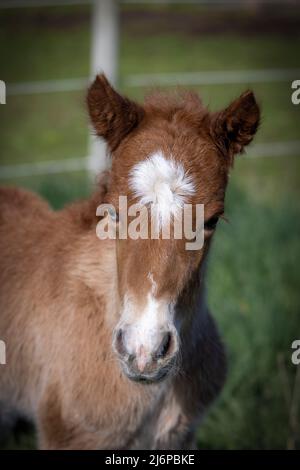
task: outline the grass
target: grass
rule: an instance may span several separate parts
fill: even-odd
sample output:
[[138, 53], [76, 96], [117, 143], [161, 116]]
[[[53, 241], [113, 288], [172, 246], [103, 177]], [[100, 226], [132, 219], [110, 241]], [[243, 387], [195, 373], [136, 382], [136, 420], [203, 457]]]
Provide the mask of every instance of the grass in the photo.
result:
[[[228, 347], [229, 365], [228, 379], [223, 395], [199, 432], [199, 444], [201, 448], [262, 449], [300, 447], [299, 430], [300, 407], [298, 395], [297, 429], [293, 429], [291, 422], [291, 398], [297, 370], [291, 363], [291, 342], [299, 333], [299, 298], [298, 291], [299, 277], [298, 264], [300, 260], [299, 245], [300, 226], [299, 219], [299, 202], [293, 201], [292, 190], [289, 198], [285, 191], [279, 190], [275, 204], [269, 197], [253, 200], [251, 192], [245, 192], [245, 185], [238, 182], [239, 170], [228, 192], [227, 201], [229, 224], [223, 224], [218, 233], [212, 251], [208, 283], [210, 304], [215, 314]], [[272, 177], [274, 186], [280, 187], [280, 173]], [[298, 161], [290, 164], [293, 169], [298, 168]]]
[[[261, 158], [238, 158], [232, 173], [226, 201], [228, 224], [222, 222], [218, 228], [211, 255], [208, 282], [209, 303], [216, 317], [228, 349], [229, 365], [228, 381], [222, 395], [206, 418], [198, 434], [200, 448], [250, 449], [285, 448], [300, 447], [300, 403], [291, 417], [292, 396], [297, 368], [291, 364], [291, 342], [300, 336], [299, 293], [300, 177], [300, 155], [295, 157]], [[178, 71], [298, 67], [299, 35], [275, 34], [239, 35], [228, 32], [222, 36], [213, 34], [199, 35], [161, 31], [157, 34], [143, 33], [143, 23], [134, 26], [134, 32], [125, 22], [121, 37], [120, 86], [131, 97], [140, 99], [147, 90], [124, 88], [124, 77], [129, 74]], [[88, 135], [83, 91], [43, 95], [10, 97], [6, 105], [0, 107], [0, 164], [13, 164], [81, 156], [86, 155]], [[67, 28], [40, 25], [35, 21], [32, 27], [21, 26], [15, 35], [9, 22], [0, 32], [1, 79], [12, 82], [88, 76], [90, 38], [87, 11], [81, 8], [77, 10], [85, 18]], [[300, 107], [291, 105], [291, 90], [289, 81], [278, 83], [196, 87], [206, 104], [213, 110], [225, 105], [246, 87], [252, 85], [262, 105], [263, 113], [262, 125], [255, 142], [299, 140]], [[86, 197], [91, 189], [85, 172], [11, 179], [5, 183], [29, 187], [45, 196], [56, 209], [77, 198]], [[10, 441], [5, 447], [26, 448], [33, 446], [32, 438], [24, 434], [20, 442]], [[33, 19], [28, 9], [24, 23]]]

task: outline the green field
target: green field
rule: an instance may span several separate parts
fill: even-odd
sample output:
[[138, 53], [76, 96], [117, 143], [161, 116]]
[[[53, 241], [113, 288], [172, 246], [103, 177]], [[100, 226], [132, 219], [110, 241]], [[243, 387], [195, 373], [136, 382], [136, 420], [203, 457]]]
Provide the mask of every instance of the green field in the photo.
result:
[[[300, 257], [299, 245], [300, 227], [300, 155], [271, 157], [266, 155], [260, 158], [239, 157], [232, 172], [226, 203], [226, 213], [229, 223], [220, 222], [211, 255], [208, 284], [209, 301], [220, 326], [228, 350], [229, 362], [228, 380], [222, 395], [205, 420], [199, 432], [199, 448], [241, 449], [300, 448], [300, 369], [291, 364], [291, 342], [300, 337], [299, 273]], [[191, 34], [184, 31], [152, 31], [148, 24], [139, 23], [134, 28], [126, 15], [121, 29], [120, 72], [120, 88], [133, 98], [141, 99], [147, 89], [125, 87], [125, 76], [138, 73], [275, 68], [299, 68], [300, 34], [288, 34], [284, 31], [252, 34], [237, 32]], [[8, 97], [7, 104], [0, 107], [0, 164], [6, 165], [86, 156], [88, 139], [84, 91]], [[65, 27], [59, 21], [37, 22], [38, 10], [26, 11], [23, 21], [14, 19], [15, 12], [2, 13], [0, 33], [0, 78], [10, 83], [89, 76], [90, 38], [87, 10], [80, 7], [72, 10], [73, 21]], [[222, 107], [247, 87], [253, 88], [262, 106], [262, 124], [255, 143], [300, 140], [300, 108], [291, 104], [291, 82], [284, 81], [239, 85], [214, 85], [197, 88], [205, 103], [212, 109]], [[90, 194], [90, 185], [86, 172], [16, 178], [1, 182], [29, 187], [41, 193], [58, 209], [66, 202]], [[31, 447], [32, 439], [23, 437], [19, 442], [5, 446]], [[58, 9], [48, 9], [48, 16], [56, 18]], [[193, 13], [205, 15], [205, 8]], [[299, 11], [290, 15], [300, 18]], [[17, 20], [22, 25], [15, 31]]]

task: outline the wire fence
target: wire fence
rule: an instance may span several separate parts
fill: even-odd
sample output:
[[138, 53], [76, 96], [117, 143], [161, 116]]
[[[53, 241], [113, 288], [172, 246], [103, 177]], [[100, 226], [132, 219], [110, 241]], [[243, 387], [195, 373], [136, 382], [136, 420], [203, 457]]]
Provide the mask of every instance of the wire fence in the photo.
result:
[[[139, 87], [189, 85], [212, 85], [262, 82], [275, 82], [285, 81], [300, 76], [300, 69], [262, 69], [260, 70], [209, 71], [199, 72], [158, 74], [139, 74], [126, 76], [123, 82], [125, 87]], [[16, 177], [22, 177], [90, 170], [90, 156], [86, 157], [70, 158], [54, 161], [45, 161], [11, 165], [0, 166], [0, 179], [12, 179]], [[76, 78], [72, 79], [28, 82], [11, 84], [7, 86], [7, 95], [11, 96], [76, 91], [84, 89], [88, 83], [88, 78]], [[282, 142], [270, 142], [253, 145], [247, 153], [249, 158], [291, 156], [300, 155], [300, 140]]]
[[[237, 6], [241, 7], [245, 7], [249, 6], [250, 1], [234, 0], [119, 0], [119, 3], [123, 4], [142, 5], [148, 4], [161, 5], [176, 4], [205, 5], [209, 6], [209, 5], [225, 7]], [[7, 9], [33, 7], [40, 7], [78, 5], [88, 5], [92, 4], [94, 0], [0, 0], [0, 8]], [[258, 0], [258, 4], [273, 5], [296, 5], [299, 0]]]
[[[4, 180], [17, 178], [20, 177], [26, 177], [47, 175], [81, 171], [88, 171], [89, 167], [89, 157], [69, 158], [57, 161], [55, 160], [50, 161], [32, 162], [21, 164], [1, 166], [0, 169], [0, 179]], [[296, 156], [300, 156], [300, 140], [293, 141], [262, 143], [251, 145], [245, 156], [252, 159], [259, 158], [277, 157]]]
[[[293, 80], [300, 76], [300, 68], [280, 69], [233, 70], [222, 70], [169, 73], [135, 74], [126, 76], [122, 81], [123, 86], [129, 88], [137, 88], [157, 86], [186, 86], [240, 84], [265, 83]], [[68, 158], [57, 161], [46, 161], [0, 166], [0, 179], [11, 179], [17, 177], [21, 177], [89, 170], [90, 169], [91, 155], [86, 157]], [[15, 83], [8, 83], [6, 89], [7, 96], [27, 95], [47, 93], [53, 93], [79, 91], [85, 89], [89, 81], [87, 77]], [[300, 155], [300, 140], [293, 141], [261, 143], [252, 146], [247, 154], [250, 158]], [[89, 5], [94, 2], [91, 0], [29, 0], [25, 1], [19, 0], [0, 0], [0, 8], [13, 8], [85, 4]], [[248, 2], [241, 2], [237, 0], [188, 0], [184, 2], [180, 0], [154, 0], [150, 1], [128, 0], [123, 0], [119, 3], [127, 4], [145, 4], [149, 3], [162, 4], [174, 3], [197, 4], [246, 6]], [[282, 1], [270, 0], [262, 0], [258, 3], [271, 4], [282, 3]], [[297, 4], [296, 0], [286, 0], [286, 4]]]
[[[300, 75], [300, 68], [292, 68], [290, 69], [268, 69], [246, 70], [230, 70], [189, 72], [142, 74], [129, 75], [123, 79], [123, 85], [127, 88], [161, 86], [177, 86], [182, 85], [186, 86], [211, 85], [252, 83], [279, 82], [289, 80], [293, 80]], [[7, 95], [18, 95], [64, 92], [83, 90], [87, 85], [90, 79], [81, 77], [68, 79], [37, 81], [7, 84]]]

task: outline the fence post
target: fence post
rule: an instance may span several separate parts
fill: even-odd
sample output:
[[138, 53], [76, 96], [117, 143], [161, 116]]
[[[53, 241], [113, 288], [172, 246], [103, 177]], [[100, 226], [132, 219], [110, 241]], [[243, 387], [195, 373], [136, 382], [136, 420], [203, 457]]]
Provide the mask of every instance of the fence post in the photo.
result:
[[[118, 48], [119, 24], [118, 11], [119, 9], [118, 0], [93, 0], [92, 9], [92, 33], [91, 56], [91, 78], [93, 79], [97, 73], [104, 72], [113, 85], [117, 84], [118, 62]], [[88, 169], [92, 176], [109, 167], [109, 161], [107, 157], [106, 143], [92, 135], [90, 139], [88, 163]]]

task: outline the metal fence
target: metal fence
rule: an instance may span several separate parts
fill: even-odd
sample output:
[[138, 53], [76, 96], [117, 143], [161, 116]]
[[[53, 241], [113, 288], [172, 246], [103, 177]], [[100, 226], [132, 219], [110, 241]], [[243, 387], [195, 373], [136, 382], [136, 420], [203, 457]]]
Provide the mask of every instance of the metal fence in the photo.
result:
[[[99, 70], [103, 70], [112, 82], [116, 84], [118, 64], [119, 11], [119, 3], [130, 4], [144, 4], [150, 1], [126, 0], [120, 2], [113, 0], [96, 0], [92, 1], [84, 0], [30, 0], [26, 1], [16, 0], [8, 1], [0, 1], [0, 8], [15, 8], [88, 4], [93, 8], [91, 28], [92, 32], [91, 53], [91, 76], [95, 75]], [[212, 71], [144, 74], [129, 75], [122, 80], [126, 87], [170, 86], [179, 85], [210, 85], [252, 83], [265, 83], [292, 80], [300, 76], [300, 69], [273, 69]], [[88, 156], [57, 161], [27, 163], [16, 165], [0, 167], [0, 178], [4, 179], [22, 176], [26, 176], [87, 170], [93, 173], [104, 169], [107, 165], [105, 144], [97, 139], [91, 138]], [[86, 87], [89, 77], [79, 77], [60, 80], [49, 80], [7, 84], [7, 96], [23, 95], [45, 93], [55, 93], [80, 90]], [[249, 157], [300, 155], [300, 140], [285, 142], [273, 142], [255, 145], [251, 147], [248, 153]], [[220, 5], [241, 4], [237, 1], [217, 0], [195, 0], [181, 1], [155, 0], [149, 3], [182, 3]], [[283, 3], [278, 0], [263, 0], [259, 3]], [[290, 4], [297, 4], [295, 0], [286, 0]]]

